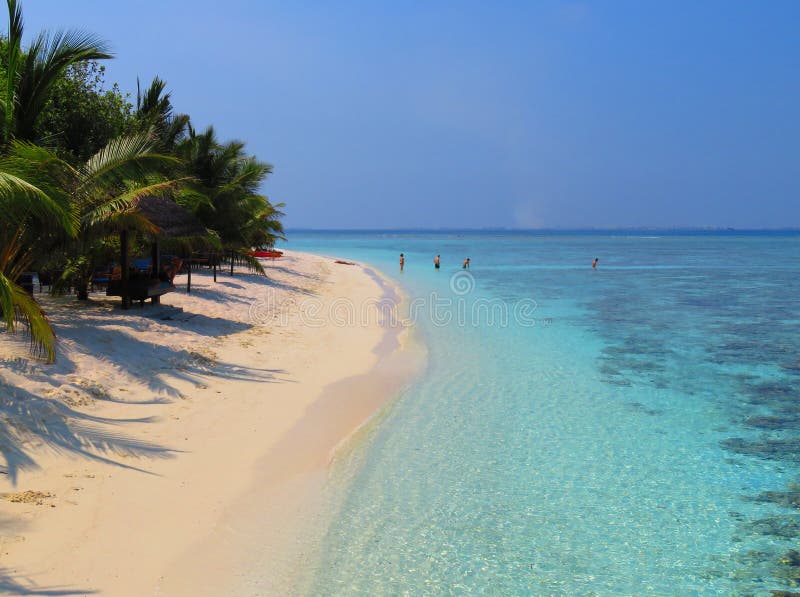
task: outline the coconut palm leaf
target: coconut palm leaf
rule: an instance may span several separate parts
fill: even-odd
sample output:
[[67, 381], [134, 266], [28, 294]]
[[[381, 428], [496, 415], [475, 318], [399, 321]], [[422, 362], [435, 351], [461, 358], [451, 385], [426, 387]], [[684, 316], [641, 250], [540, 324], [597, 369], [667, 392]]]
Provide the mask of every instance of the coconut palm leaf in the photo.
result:
[[[21, 241], [24, 233], [22, 229], [18, 229], [15, 233], [0, 243], [0, 315], [6, 331], [14, 333], [20, 323], [24, 325], [31, 339], [32, 352], [43, 356], [51, 363], [55, 357], [55, 333], [38, 304], [15, 281], [21, 272], [28, 268], [30, 261], [30, 250], [25, 248]], [[21, 251], [27, 254], [20, 257]]]
[[137, 78], [137, 99], [135, 116], [144, 127], [153, 129], [158, 139], [159, 144], [162, 149], [170, 151], [174, 148], [177, 142], [185, 136], [189, 126], [189, 116], [185, 114], [175, 114], [171, 102], [171, 94], [166, 91], [166, 82], [156, 76], [148, 87], [143, 93]]
[[144, 215], [134, 210], [130, 210], [123, 212], [115, 213], [107, 217], [104, 224], [107, 229], [119, 230], [128, 229], [150, 234], [156, 234], [160, 231], [158, 227]]
[[2, 103], [3, 141], [7, 140], [12, 130], [14, 114], [14, 106], [16, 95], [17, 76], [21, 52], [21, 42], [24, 27], [21, 8], [15, 0], [7, 0], [9, 16], [9, 25], [7, 43], [6, 85]]
[[247, 159], [239, 162], [236, 167], [231, 167], [230, 170], [231, 179], [219, 188], [220, 192], [241, 192], [250, 193], [255, 191], [266, 176], [272, 173], [272, 166], [269, 164], [258, 162], [253, 159]]
[[171, 114], [172, 108], [170, 100], [170, 92], [164, 93], [166, 87], [166, 83], [156, 75], [144, 95], [141, 90], [139, 79], [137, 77], [137, 94], [136, 113], [141, 119], [151, 120], [151, 124], [155, 124], [155, 121], [167, 118]]
[[265, 271], [261, 262], [255, 257], [250, 254], [250, 248], [228, 248], [225, 250], [229, 251], [228, 257], [233, 260], [234, 264], [243, 265], [261, 275], [265, 275]]
[[[40, 188], [13, 171], [15, 166], [19, 170], [24, 161], [19, 154], [34, 155], [45, 158], [49, 165], [49, 154], [35, 151], [16, 142], [11, 145], [11, 152], [0, 161], [0, 316], [5, 329], [10, 332], [15, 332], [20, 322], [29, 334], [33, 352], [41, 355], [51, 362], [55, 357], [55, 334], [40, 307], [16, 282], [22, 272], [28, 270], [34, 258], [37, 247], [35, 241], [43, 236], [48, 228], [59, 229], [66, 235], [74, 235], [77, 230], [77, 220], [69, 202], [63, 195], [51, 196]], [[30, 171], [39, 172], [32, 164], [28, 164]]]
[[153, 153], [154, 143], [152, 131], [140, 133], [119, 137], [111, 141], [80, 167], [81, 184], [87, 187], [97, 187], [118, 184], [130, 179], [137, 180], [150, 175], [156, 170], [169, 164], [178, 164], [178, 159], [172, 156], [162, 155]]
[[[250, 247], [270, 243], [284, 235], [280, 220], [284, 214], [258, 192], [262, 182], [272, 171], [272, 166], [244, 153], [244, 144], [237, 141], [220, 144], [214, 130], [211, 126], [199, 134], [190, 126], [188, 138], [178, 146], [177, 152], [184, 160], [186, 172], [197, 179], [190, 192], [184, 191], [185, 196], [178, 200], [190, 208], [207, 227], [218, 232], [226, 249], [246, 255]], [[253, 262], [247, 264], [260, 270]]]
[[32, 352], [45, 358], [47, 362], [54, 362], [56, 341], [55, 333], [45, 314], [37, 302], [18, 285], [0, 272], [0, 308], [7, 331], [14, 333], [20, 323], [26, 328], [31, 341]]
[[160, 139], [162, 146], [168, 150], [173, 150], [175, 146], [185, 135], [191, 118], [186, 114], [178, 114], [168, 118], [160, 134]]
[[16, 100], [13, 129], [15, 138], [31, 139], [34, 132], [34, 125], [49, 98], [54, 84], [64, 73], [69, 66], [78, 62], [112, 58], [106, 42], [95, 35], [81, 30], [69, 30], [52, 32], [40, 32], [28, 49], [19, 67], [19, 79], [16, 84], [14, 92]]
[[77, 231], [78, 222], [76, 213], [69, 196], [64, 190], [64, 185], [74, 178], [76, 171], [48, 150], [23, 142], [14, 141], [10, 146], [7, 154], [0, 159], [0, 206], [6, 221], [13, 220], [18, 226], [33, 216], [43, 223], [52, 223], [63, 228], [68, 235], [74, 235]]
[[15, 332], [20, 322], [27, 328], [31, 341], [32, 351], [45, 357], [48, 362], [53, 362], [55, 358], [55, 351], [56, 339], [54, 331], [38, 303], [19, 286], [0, 271], [0, 310], [6, 329], [10, 332]]
[[185, 208], [191, 213], [196, 213], [201, 208], [208, 210], [213, 211], [214, 207], [210, 197], [205, 193], [191, 186], [196, 180], [190, 178], [188, 184], [179, 191], [175, 196], [176, 202]]
[[64, 206], [54, 201], [36, 186], [13, 174], [0, 170], [0, 210], [5, 223], [16, 226], [23, 224], [27, 217], [32, 214], [43, 218], [53, 216], [66, 226], [71, 226], [74, 222], [69, 213], [64, 211]]
[[185, 178], [157, 182], [141, 186], [135, 186], [127, 191], [100, 201], [85, 212], [82, 217], [82, 224], [92, 226], [107, 221], [114, 216], [130, 210], [137, 200], [148, 196], [169, 194], [174, 191], [181, 185], [191, 179]]

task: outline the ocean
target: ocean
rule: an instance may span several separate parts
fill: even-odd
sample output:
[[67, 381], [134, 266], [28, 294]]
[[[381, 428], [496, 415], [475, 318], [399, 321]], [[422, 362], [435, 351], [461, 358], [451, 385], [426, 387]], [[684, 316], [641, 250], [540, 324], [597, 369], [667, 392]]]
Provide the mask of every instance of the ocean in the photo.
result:
[[[335, 460], [326, 492], [331, 517], [299, 593], [311, 595], [757, 595], [800, 589], [800, 408], [800, 233], [661, 231], [612, 232], [293, 232], [285, 247], [368, 263], [399, 283], [410, 300], [415, 329], [429, 350], [428, 368]], [[406, 256], [405, 272], [399, 272], [398, 255]], [[441, 254], [442, 269], [432, 267], [436, 254]], [[465, 257], [472, 258], [468, 272], [461, 267]]]

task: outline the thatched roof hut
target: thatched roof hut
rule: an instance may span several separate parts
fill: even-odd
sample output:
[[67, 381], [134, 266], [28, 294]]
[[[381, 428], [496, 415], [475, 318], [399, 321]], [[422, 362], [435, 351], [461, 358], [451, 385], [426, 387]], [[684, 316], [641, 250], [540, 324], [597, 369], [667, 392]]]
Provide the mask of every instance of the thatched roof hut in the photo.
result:
[[[132, 211], [139, 213], [157, 228], [151, 251], [151, 262], [150, 273], [155, 280], [161, 271], [160, 250], [160, 241], [166, 239], [179, 239], [183, 240], [202, 239], [206, 242], [210, 239], [211, 233], [189, 212], [169, 197], [157, 196], [146, 196], [137, 200], [132, 207]], [[126, 309], [130, 306], [131, 300], [129, 261], [129, 236], [127, 227], [123, 227], [120, 231], [120, 252], [121, 280], [119, 294], [122, 298], [122, 306]], [[187, 289], [191, 289], [191, 271], [189, 267]], [[151, 297], [154, 303], [159, 302], [159, 294]]]
[[159, 229], [158, 235], [162, 237], [174, 238], [197, 237], [209, 237], [209, 231], [189, 212], [170, 198], [161, 196], [147, 196], [139, 199], [132, 208], [143, 215]]

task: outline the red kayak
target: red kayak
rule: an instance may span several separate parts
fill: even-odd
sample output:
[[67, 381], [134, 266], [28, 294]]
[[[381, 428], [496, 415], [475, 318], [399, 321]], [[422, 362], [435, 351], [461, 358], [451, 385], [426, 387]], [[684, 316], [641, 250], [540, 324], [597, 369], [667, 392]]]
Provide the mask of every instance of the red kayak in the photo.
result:
[[282, 257], [283, 253], [282, 251], [272, 250], [259, 250], [250, 252], [251, 255], [257, 258], [269, 258], [273, 259]]

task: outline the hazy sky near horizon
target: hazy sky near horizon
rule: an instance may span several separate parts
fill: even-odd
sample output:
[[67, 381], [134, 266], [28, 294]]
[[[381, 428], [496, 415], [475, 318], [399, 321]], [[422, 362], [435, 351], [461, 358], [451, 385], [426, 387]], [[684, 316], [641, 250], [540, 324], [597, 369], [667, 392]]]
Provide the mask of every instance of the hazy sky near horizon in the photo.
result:
[[276, 168], [263, 190], [272, 200], [287, 202], [287, 226], [329, 228], [454, 227], [800, 226], [800, 2], [792, 0], [618, 1], [444, 2], [257, 2], [242, 0], [135, 0], [23, 0], [27, 44], [38, 29], [79, 26], [108, 39], [118, 58], [107, 63], [107, 78], [135, 97], [136, 76], [147, 84], [155, 74], [167, 80], [176, 108], [191, 115], [197, 129], [212, 123], [222, 138], [246, 140], [248, 149]]

